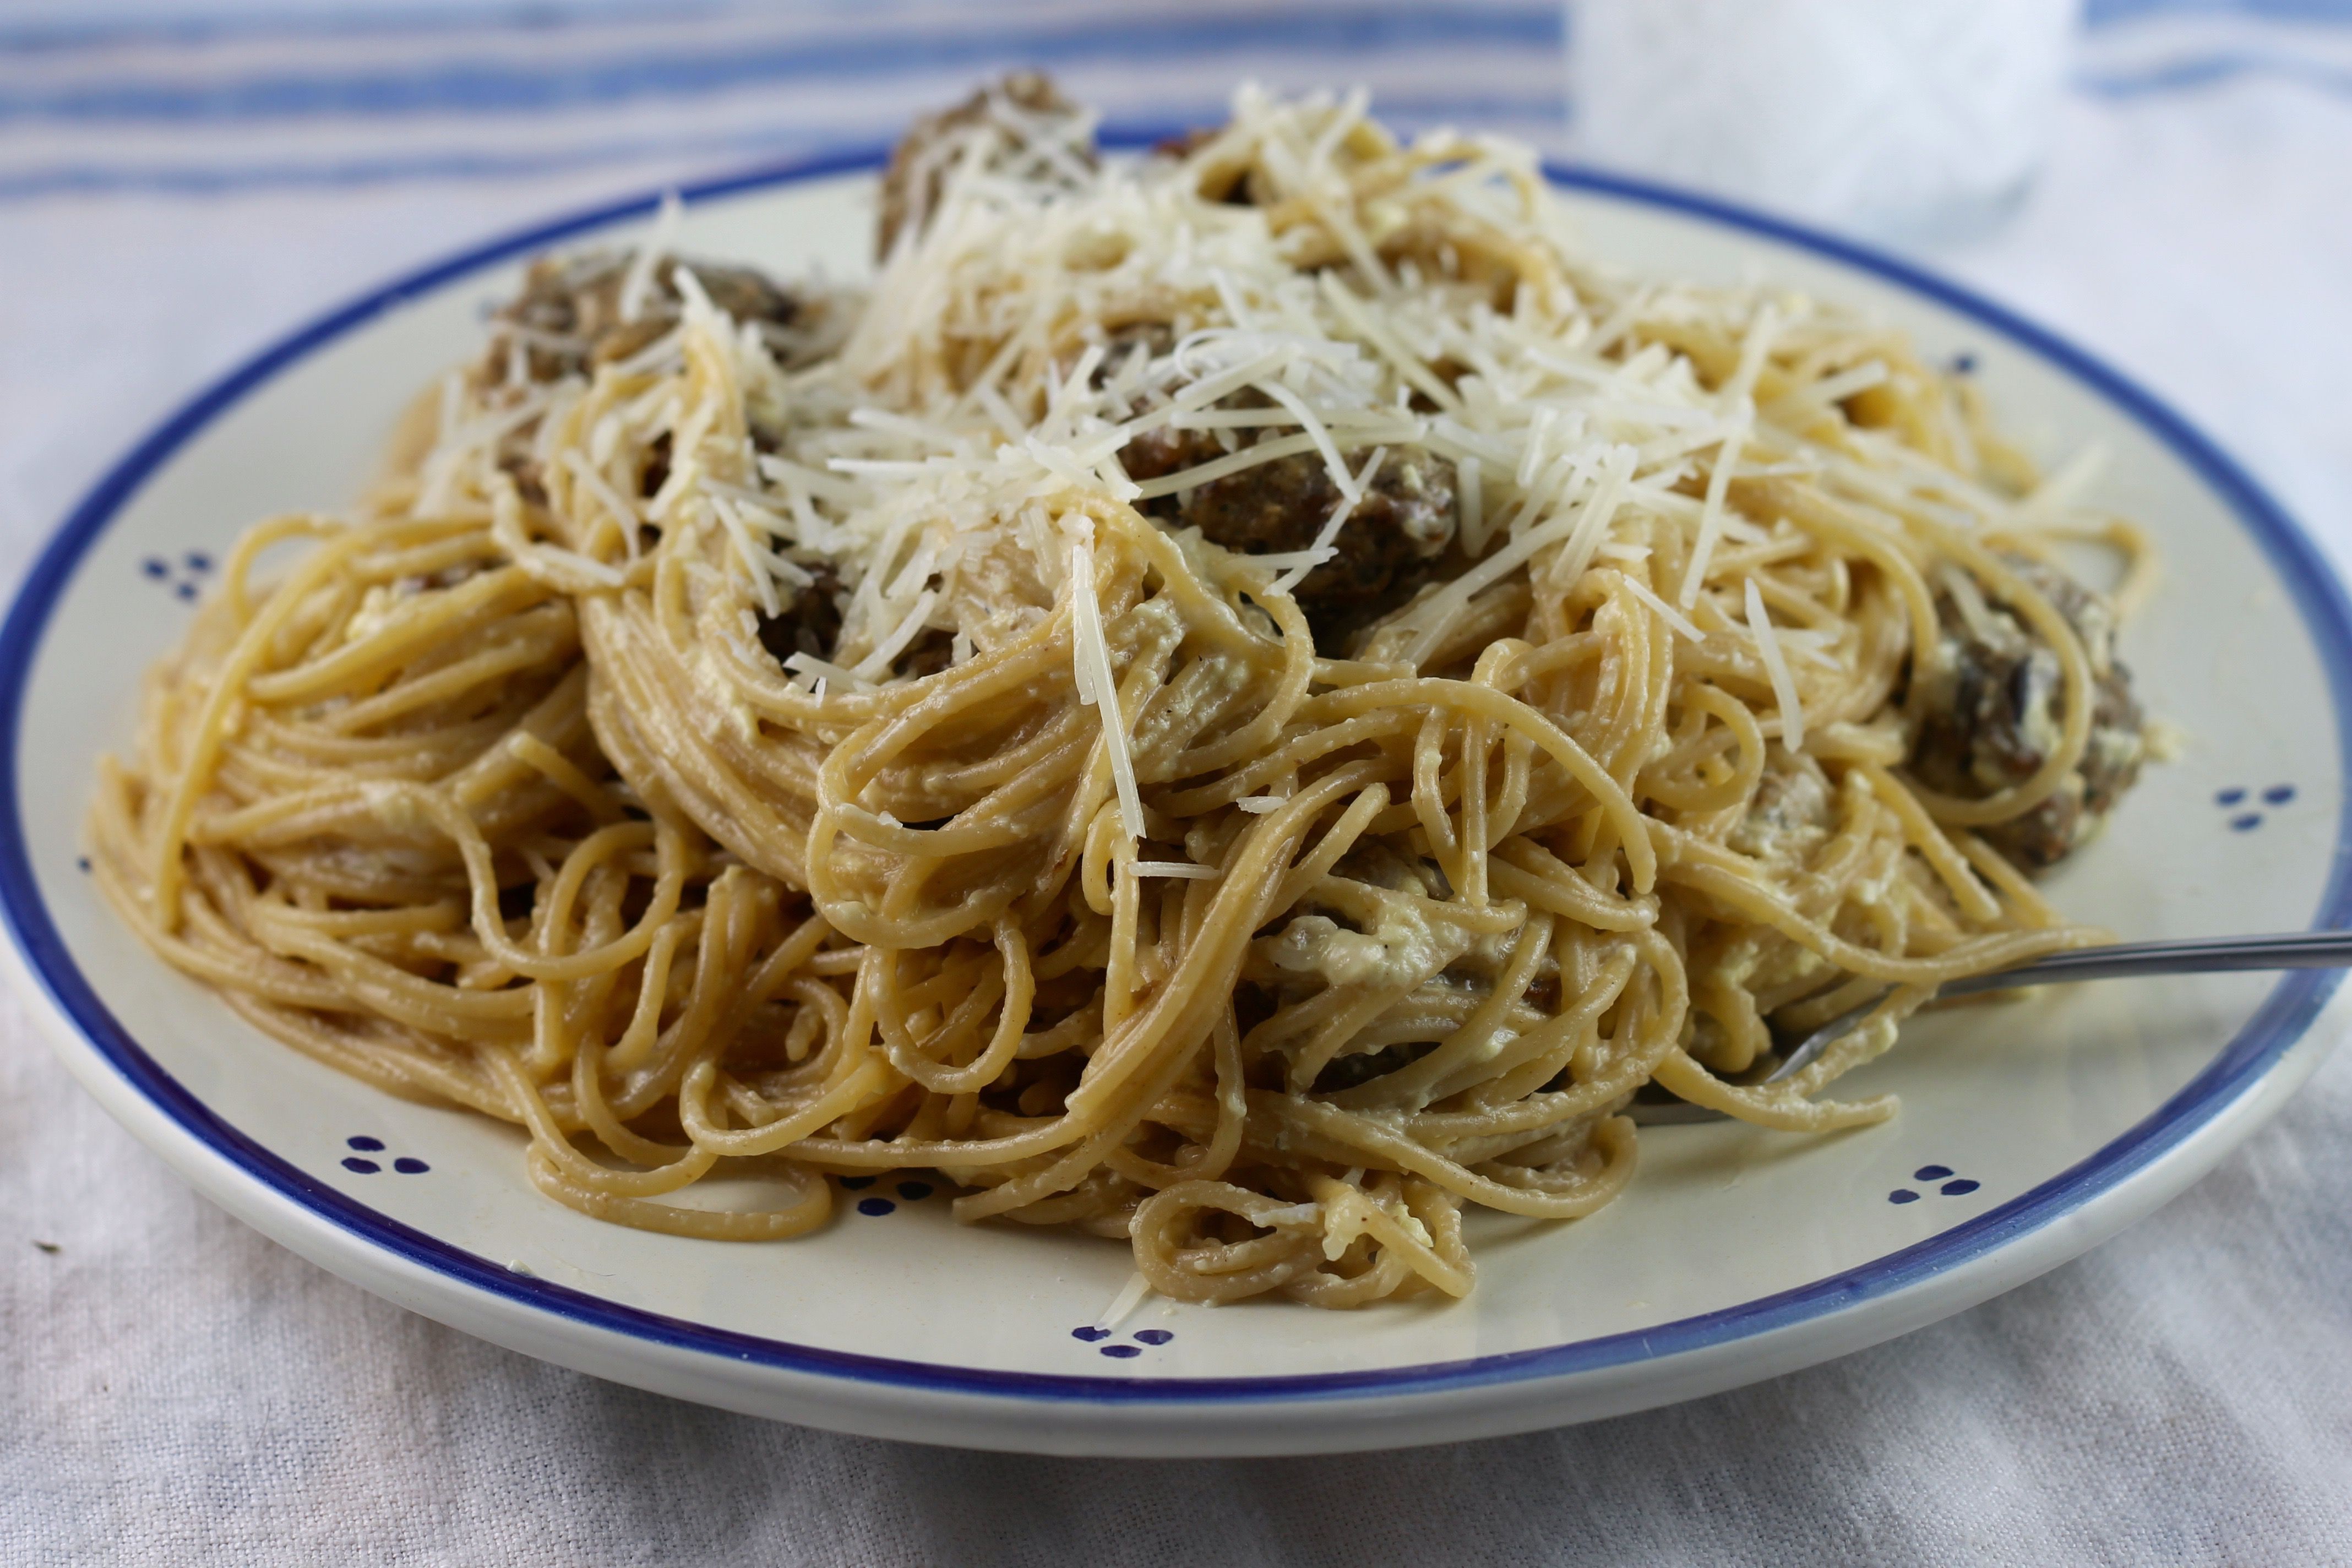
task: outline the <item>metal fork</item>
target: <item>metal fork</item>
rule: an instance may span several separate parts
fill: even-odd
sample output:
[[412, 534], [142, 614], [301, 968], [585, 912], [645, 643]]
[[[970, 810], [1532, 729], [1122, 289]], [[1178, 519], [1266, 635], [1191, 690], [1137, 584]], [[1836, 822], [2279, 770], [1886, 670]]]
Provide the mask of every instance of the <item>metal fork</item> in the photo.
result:
[[[1933, 994], [1938, 998], [1991, 990], [2167, 973], [2352, 967], [2352, 931], [2319, 931], [2146, 942], [2067, 950], [2006, 970], [1962, 977], [1945, 983]], [[1761, 1083], [1780, 1083], [1803, 1070], [1831, 1045], [1861, 1024], [1894, 987], [1890, 986], [1823, 1025], [1800, 1042]], [[1654, 1103], [1635, 1102], [1624, 1112], [1640, 1125], [1727, 1121], [1726, 1113], [1680, 1100]]]

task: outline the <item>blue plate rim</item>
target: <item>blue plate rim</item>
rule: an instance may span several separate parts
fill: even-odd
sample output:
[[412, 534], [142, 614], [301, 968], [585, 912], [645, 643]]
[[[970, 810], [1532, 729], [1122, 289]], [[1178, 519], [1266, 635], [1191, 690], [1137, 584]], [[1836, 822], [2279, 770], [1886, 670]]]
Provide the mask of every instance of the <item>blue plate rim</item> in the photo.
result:
[[[49, 539], [0, 625], [0, 912], [29, 973], [100, 1058], [169, 1121], [253, 1181], [331, 1226], [390, 1255], [513, 1305], [652, 1344], [790, 1372], [940, 1394], [1060, 1402], [1192, 1405], [1422, 1394], [1591, 1373], [1677, 1356], [1824, 1318], [1946, 1274], [2080, 1210], [2183, 1142], [2262, 1079], [2300, 1038], [2342, 981], [2338, 971], [2289, 973], [2213, 1060], [2162, 1106], [2074, 1166], [1959, 1226], [1836, 1275], [1735, 1306], [1652, 1328], [1520, 1352], [1367, 1372], [1183, 1379], [999, 1372], [843, 1352], [728, 1331], [615, 1303], [507, 1268], [375, 1212], [303, 1172], [222, 1120], [147, 1054], [106, 1008], [73, 961], [41, 897], [29, 856], [17, 774], [27, 683], [56, 604], [82, 558], [145, 481], [232, 405], [312, 352], [410, 300], [497, 263], [655, 209], [657, 190], [606, 203], [517, 230], [416, 268], [290, 331], [189, 398], [104, 473]], [[1954, 310], [2065, 374], [2131, 417], [2192, 470], [2249, 531], [2289, 591], [2328, 678], [2340, 768], [2352, 780], [2352, 606], [2332, 568], [2299, 526], [2243, 469], [2167, 405], [2094, 355], [1975, 292], [1884, 252], [1731, 203], [1650, 182], [1546, 163], [1544, 174], [1560, 186], [1696, 217], [1840, 262]], [[862, 146], [769, 165], [678, 188], [691, 203], [878, 167], [887, 152]], [[2341, 927], [2352, 914], [2352, 789], [2347, 789], [2315, 928]], [[1146, 146], [1169, 132], [1159, 127], [1107, 131], [1107, 145]]]

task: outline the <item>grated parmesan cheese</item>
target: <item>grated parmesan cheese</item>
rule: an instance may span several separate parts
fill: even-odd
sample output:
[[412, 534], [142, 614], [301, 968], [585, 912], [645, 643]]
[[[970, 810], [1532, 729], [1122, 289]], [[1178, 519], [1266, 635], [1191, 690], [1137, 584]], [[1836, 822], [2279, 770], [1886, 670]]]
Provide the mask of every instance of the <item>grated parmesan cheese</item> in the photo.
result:
[[1782, 743], [1790, 752], [1803, 749], [1804, 717], [1795, 683], [1754, 577], [1746, 580], [1746, 608], [1748, 624], [1765, 664], [1782, 721]]
[[1125, 1286], [1098, 1316], [1092, 1326], [1098, 1332], [1108, 1332], [1117, 1330], [1137, 1309], [1152, 1291], [1148, 1279], [1139, 1270], [1131, 1275]]
[[1129, 742], [1102, 622], [1090, 542], [1081, 541], [1073, 549], [1070, 564], [1075, 672], [1081, 704], [1097, 707], [1125, 834], [1131, 844], [1145, 838], [1145, 827]]
[[1741, 449], [1755, 421], [1755, 411], [1750, 395], [1780, 322], [1777, 309], [1769, 301], [1759, 310], [1744, 342], [1739, 364], [1724, 394], [1724, 401], [1735, 410], [1721, 440], [1710, 473], [1697, 540], [1677, 599], [1685, 611], [1695, 605], [1716, 545], [1724, 531], [1727, 491]]
[[1706, 634], [1637, 577], [1630, 574], [1620, 574], [1625, 586], [1633, 595], [1662, 617], [1676, 634], [1694, 643], [1704, 642]]
[[[1802, 472], [1870, 527], [1923, 515], [1959, 525], [2023, 527], [2069, 511], [2092, 469], [2071, 464], [2022, 503], [1966, 480], [1882, 433], [1849, 428], [1835, 444], [1807, 437], [1815, 422], [1891, 374], [1885, 359], [1809, 355], [1839, 323], [1798, 296], [1624, 279], [1580, 257], [1527, 149], [1441, 132], [1423, 140], [1437, 162], [1357, 185], [1368, 104], [1361, 95], [1283, 99], [1246, 88], [1201, 160], [1254, 157], [1265, 185], [1255, 206], [1207, 200], [1178, 159], [1083, 158], [1083, 127], [1000, 103], [970, 142], [938, 151], [928, 222], [906, 226], [869, 285], [802, 289], [822, 353], [778, 359], [775, 335], [728, 319], [690, 268], [677, 268], [678, 326], [619, 363], [599, 366], [584, 441], [562, 464], [597, 521], [587, 549], [633, 566], [641, 526], [709, 531], [714, 549], [692, 592], [730, 595], [711, 608], [732, 635], [737, 604], [771, 616], [814, 580], [840, 582], [839, 663], [795, 655], [785, 666], [804, 689], [869, 690], [927, 628], [949, 634], [954, 664], [1046, 617], [1068, 578], [1076, 682], [1100, 717], [1123, 831], [1140, 843], [1146, 826], [1087, 541], [1071, 545], [1077, 505], [1143, 504], [1310, 453], [1340, 497], [1307, 548], [1254, 557], [1279, 591], [1297, 592], [1361, 521], [1381, 467], [1425, 453], [1452, 464], [1462, 573], [1402, 611], [1383, 657], [1426, 662], [1479, 595], [1528, 571], [1565, 592], [1589, 572], [1614, 569], [1679, 637], [1738, 626], [1752, 555], [1803, 536], [1758, 528], [1729, 509], [1735, 479]], [[1500, 302], [1448, 247], [1390, 266], [1379, 249], [1419, 221], [1415, 203], [1443, 210], [1434, 225], [1558, 258], [1559, 277]], [[508, 435], [571, 404], [478, 405], [453, 384], [442, 409], [444, 468], [419, 476], [429, 497], [492, 467]], [[1684, 320], [1739, 342], [1738, 366], [1715, 387], [1651, 325]], [[681, 216], [668, 198], [627, 264], [623, 314], [640, 314]], [[1828, 643], [1748, 615], [1768, 662], [1833, 663]], [[1173, 429], [1207, 459], [1139, 481], [1136, 443]], [[1759, 405], [1764, 365], [1838, 364]], [[653, 498], [634, 493], [649, 449], [667, 440], [670, 471]], [[1805, 732], [1791, 682], [1780, 703], [1792, 746]]]
[[1184, 879], [1213, 879], [1220, 874], [1217, 868], [1187, 862], [1148, 860], [1137, 860], [1128, 864], [1137, 877], [1154, 877]]
[[635, 321], [640, 316], [654, 282], [654, 273], [661, 257], [675, 247], [683, 216], [682, 203], [676, 189], [663, 191], [649, 237], [635, 250], [619, 292], [617, 307], [622, 321]]

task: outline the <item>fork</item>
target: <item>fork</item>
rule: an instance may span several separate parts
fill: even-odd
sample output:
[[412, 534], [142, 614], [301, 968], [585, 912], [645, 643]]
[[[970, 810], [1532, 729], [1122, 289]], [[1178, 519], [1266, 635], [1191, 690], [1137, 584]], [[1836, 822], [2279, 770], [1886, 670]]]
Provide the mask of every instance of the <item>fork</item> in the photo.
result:
[[[1960, 977], [1944, 983], [1931, 994], [1938, 998], [1985, 991], [2154, 974], [2340, 967], [2352, 966], [2352, 931], [2316, 931], [2143, 942], [2066, 950], [2005, 970]], [[1783, 1083], [1815, 1060], [1828, 1047], [1860, 1025], [1895, 987], [1891, 985], [1810, 1033], [1761, 1082], [1766, 1085]], [[1633, 1103], [1623, 1112], [1639, 1125], [1663, 1125], [1729, 1120], [1726, 1113], [1679, 1100], [1661, 1103]]]

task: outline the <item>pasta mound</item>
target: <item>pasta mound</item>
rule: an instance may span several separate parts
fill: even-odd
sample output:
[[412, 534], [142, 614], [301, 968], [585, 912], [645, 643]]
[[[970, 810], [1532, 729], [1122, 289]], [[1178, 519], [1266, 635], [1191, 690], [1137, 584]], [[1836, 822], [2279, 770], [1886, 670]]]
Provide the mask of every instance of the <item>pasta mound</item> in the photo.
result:
[[[836, 1177], [931, 1169], [957, 1186], [956, 1213], [1124, 1237], [1151, 1289], [1197, 1302], [1274, 1293], [1326, 1308], [1472, 1289], [1465, 1205], [1569, 1220], [1609, 1204], [1634, 1172], [1636, 1097], [1667, 1095], [1797, 1133], [1883, 1120], [1894, 1102], [1822, 1098], [1938, 984], [2096, 938], [2056, 915], [2025, 876], [2085, 838], [2138, 767], [2138, 724], [2105, 603], [2063, 575], [2047, 542], [2071, 526], [2140, 553], [2129, 526], [2069, 511], [1992, 431], [1968, 380], [1927, 365], [1899, 335], [1791, 293], [1631, 280], [1585, 259], [1524, 149], [1444, 134], [1400, 145], [1353, 100], [1237, 97], [1232, 123], [1134, 161], [1097, 156], [1086, 115], [1025, 78], [927, 122], [892, 163], [878, 273], [859, 287], [789, 284], [679, 258], [670, 240], [539, 263], [479, 357], [425, 400], [355, 517], [283, 517], [248, 533], [182, 649], [153, 674], [134, 759], [106, 767], [93, 827], [102, 886], [157, 951], [276, 1038], [367, 1080], [518, 1123], [538, 1187], [588, 1215], [691, 1237], [781, 1239], [824, 1223]], [[1885, 994], [1867, 1024], [1778, 1084], [1775, 1039]], [[773, 1177], [772, 1207], [723, 1212], [665, 1201], [714, 1171]]]

